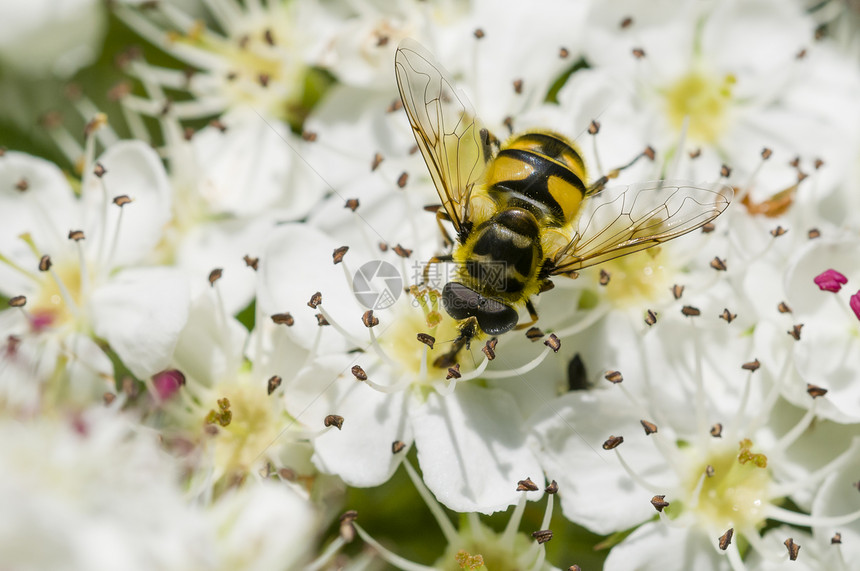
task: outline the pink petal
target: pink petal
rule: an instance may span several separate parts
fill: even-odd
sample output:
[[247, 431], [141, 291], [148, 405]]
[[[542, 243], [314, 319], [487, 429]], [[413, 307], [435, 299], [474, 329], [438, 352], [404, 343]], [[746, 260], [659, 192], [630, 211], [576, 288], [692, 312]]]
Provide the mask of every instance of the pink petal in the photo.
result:
[[853, 311], [856, 317], [860, 320], [860, 290], [858, 292], [851, 296], [849, 302], [850, 307]]

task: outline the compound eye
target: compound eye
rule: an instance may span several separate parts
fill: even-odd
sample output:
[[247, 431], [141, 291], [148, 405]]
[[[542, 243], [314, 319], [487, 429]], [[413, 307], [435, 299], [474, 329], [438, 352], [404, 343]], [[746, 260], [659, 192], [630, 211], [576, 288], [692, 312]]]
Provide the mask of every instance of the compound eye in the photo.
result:
[[518, 314], [512, 307], [500, 302], [486, 297], [460, 283], [450, 282], [443, 287], [442, 298], [446, 310], [452, 318], [459, 320], [475, 317], [481, 330], [490, 335], [498, 335], [512, 329], [518, 321]]

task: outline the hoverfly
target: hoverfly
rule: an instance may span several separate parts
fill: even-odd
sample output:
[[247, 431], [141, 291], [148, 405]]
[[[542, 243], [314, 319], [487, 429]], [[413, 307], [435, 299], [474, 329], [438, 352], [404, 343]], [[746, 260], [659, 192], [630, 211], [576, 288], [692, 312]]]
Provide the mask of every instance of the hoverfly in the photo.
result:
[[443, 220], [451, 221], [457, 237], [450, 255], [434, 257], [429, 263], [454, 262], [455, 275], [442, 289], [441, 298], [447, 313], [458, 322], [459, 334], [450, 353], [437, 359], [436, 366], [451, 365], [460, 349], [480, 334], [499, 335], [516, 327], [519, 319], [518, 307], [526, 307], [534, 324], [538, 317], [530, 298], [552, 287], [551, 278], [560, 274], [574, 277], [577, 270], [654, 246], [700, 227], [724, 212], [734, 193], [727, 185], [702, 186], [665, 181], [636, 184], [624, 188], [602, 190], [606, 177], [589, 187], [585, 164], [577, 146], [563, 135], [547, 130], [533, 130], [514, 134], [502, 143], [483, 126], [465, 96], [456, 90], [450, 76], [426, 49], [409, 38], [399, 44], [395, 58], [395, 72], [403, 106], [442, 203], [436, 214], [441, 229]]

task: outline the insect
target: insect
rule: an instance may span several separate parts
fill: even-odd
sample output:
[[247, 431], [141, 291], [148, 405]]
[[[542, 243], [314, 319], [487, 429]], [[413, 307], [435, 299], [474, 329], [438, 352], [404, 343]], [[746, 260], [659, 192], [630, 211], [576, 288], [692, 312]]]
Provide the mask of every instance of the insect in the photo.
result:
[[[459, 334], [450, 352], [436, 360], [436, 367], [452, 365], [459, 350], [479, 334], [498, 335], [517, 327], [520, 306], [527, 309], [532, 321], [519, 327], [527, 327], [538, 319], [531, 297], [552, 288], [551, 278], [560, 275], [575, 277], [577, 270], [654, 246], [700, 227], [722, 214], [734, 195], [727, 185], [702, 186], [665, 181], [636, 184], [621, 189], [602, 189], [605, 177], [589, 187], [586, 168], [578, 147], [563, 135], [545, 129], [514, 134], [502, 143], [481, 124], [467, 98], [457, 91], [450, 76], [426, 49], [408, 38], [399, 44], [395, 58], [395, 70], [402, 103], [442, 203], [435, 213], [446, 241], [454, 247], [449, 255], [434, 257], [429, 263], [454, 262], [455, 274], [440, 293], [446, 312], [458, 322]], [[456, 243], [448, 237], [442, 222], [450, 220], [456, 233]]]

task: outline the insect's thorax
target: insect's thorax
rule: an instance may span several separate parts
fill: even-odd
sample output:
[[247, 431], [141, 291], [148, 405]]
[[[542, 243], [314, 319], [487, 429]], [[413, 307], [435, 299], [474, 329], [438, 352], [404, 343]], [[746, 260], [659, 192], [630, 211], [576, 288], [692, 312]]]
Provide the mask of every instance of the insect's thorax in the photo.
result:
[[475, 225], [464, 242], [454, 253], [460, 281], [486, 296], [515, 303], [536, 294], [540, 288], [539, 272], [545, 254], [556, 235], [575, 218], [586, 192], [584, 163], [576, 147], [561, 136], [548, 132], [532, 132], [516, 136], [506, 143], [488, 167], [484, 186], [479, 196], [472, 197], [485, 205], [482, 216], [476, 216]]

